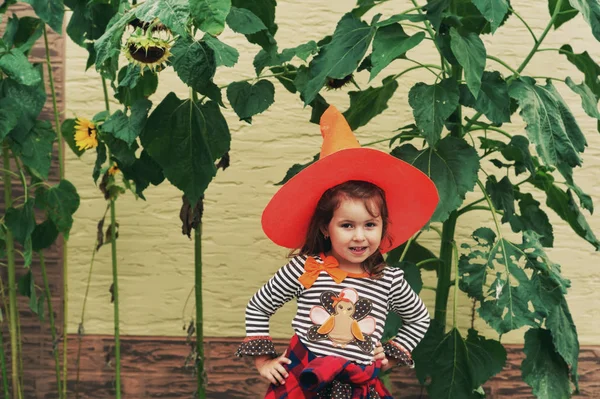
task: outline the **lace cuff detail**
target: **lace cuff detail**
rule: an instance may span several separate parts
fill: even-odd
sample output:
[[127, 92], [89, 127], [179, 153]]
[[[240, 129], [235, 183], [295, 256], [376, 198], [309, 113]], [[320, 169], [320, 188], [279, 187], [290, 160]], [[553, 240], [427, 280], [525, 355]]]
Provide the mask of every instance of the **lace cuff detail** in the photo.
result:
[[411, 353], [405, 348], [403, 346], [392, 341], [383, 344], [384, 352], [386, 356], [394, 358], [398, 361], [398, 365], [403, 365], [414, 369], [414, 362], [412, 358]]
[[245, 338], [238, 348], [235, 354], [238, 357], [248, 356], [269, 355], [273, 357], [277, 357], [277, 353], [274, 346], [271, 336], [250, 336]]

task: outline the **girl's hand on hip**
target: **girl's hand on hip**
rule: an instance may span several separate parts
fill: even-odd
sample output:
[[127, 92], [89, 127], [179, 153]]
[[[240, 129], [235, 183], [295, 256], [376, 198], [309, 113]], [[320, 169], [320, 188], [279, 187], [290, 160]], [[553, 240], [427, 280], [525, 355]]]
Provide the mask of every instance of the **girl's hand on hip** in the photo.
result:
[[291, 360], [282, 355], [282, 356], [272, 359], [267, 357], [261, 356], [257, 356], [255, 360], [255, 365], [259, 373], [263, 378], [276, 385], [281, 385], [285, 384], [285, 378], [287, 378], [289, 374], [288, 373], [283, 366], [283, 364], [290, 364]]
[[391, 368], [392, 366], [386, 356], [383, 348], [381, 342], [377, 341], [374, 351], [374, 355], [373, 359], [374, 361], [381, 360], [381, 371], [385, 371]]

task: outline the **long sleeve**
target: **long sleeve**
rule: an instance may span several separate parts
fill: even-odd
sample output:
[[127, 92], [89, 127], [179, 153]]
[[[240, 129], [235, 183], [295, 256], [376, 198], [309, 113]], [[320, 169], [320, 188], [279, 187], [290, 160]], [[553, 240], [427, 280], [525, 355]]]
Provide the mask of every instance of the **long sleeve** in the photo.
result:
[[303, 288], [297, 278], [304, 272], [304, 264], [306, 257], [293, 257], [290, 262], [278, 270], [272, 278], [256, 292], [250, 300], [246, 308], [245, 314], [246, 330], [246, 338], [242, 343], [235, 354], [239, 356], [246, 355], [256, 356], [254, 355], [269, 354], [274, 355], [275, 352], [269, 332], [269, 321], [271, 316], [281, 307], [286, 303], [298, 296]]
[[385, 349], [387, 354], [392, 356], [409, 365], [412, 365], [412, 360], [410, 354], [422, 339], [429, 328], [430, 322], [430, 317], [426, 307], [422, 301], [405, 280], [403, 271], [397, 269], [397, 273], [393, 280], [389, 300], [391, 310], [398, 314], [402, 318], [403, 324], [397, 334], [389, 343]]

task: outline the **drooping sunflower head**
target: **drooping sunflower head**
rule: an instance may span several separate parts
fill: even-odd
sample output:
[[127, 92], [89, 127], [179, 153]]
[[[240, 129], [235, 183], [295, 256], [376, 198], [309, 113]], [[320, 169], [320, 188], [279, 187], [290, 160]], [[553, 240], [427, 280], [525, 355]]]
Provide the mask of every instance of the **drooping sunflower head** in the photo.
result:
[[350, 74], [340, 79], [328, 77], [326, 81], [326, 86], [328, 90], [337, 89], [341, 88], [351, 82], [353, 78], [353, 74]]
[[158, 68], [160, 70], [164, 69], [164, 64], [171, 55], [170, 49], [171, 45], [169, 41], [152, 35], [152, 32], [144, 33], [141, 29], [137, 29], [127, 40], [122, 50], [129, 62], [139, 66], [143, 72], [145, 66], [154, 71]]
[[77, 118], [75, 125], [75, 142], [79, 150], [86, 150], [92, 148], [98, 147], [97, 130], [95, 124], [91, 121], [87, 119], [83, 118]]

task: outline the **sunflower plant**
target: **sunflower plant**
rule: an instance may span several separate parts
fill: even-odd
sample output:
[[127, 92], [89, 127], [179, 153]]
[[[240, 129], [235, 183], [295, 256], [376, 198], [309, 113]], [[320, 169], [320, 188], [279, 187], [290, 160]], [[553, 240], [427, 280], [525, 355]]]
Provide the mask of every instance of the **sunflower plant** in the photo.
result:
[[[261, 39], [249, 35], [249, 40], [262, 46], [253, 61], [258, 73], [267, 68], [276, 75], [286, 90], [298, 94], [303, 103], [312, 107], [311, 121], [316, 123], [327, 106], [325, 89], [333, 81], [370, 81], [371, 87], [348, 91], [350, 107], [343, 113], [353, 130], [360, 128], [385, 111], [394, 95], [407, 99], [415, 121], [391, 133], [388, 141], [391, 154], [419, 168], [435, 182], [441, 199], [428, 228], [439, 234], [439, 250], [423, 246], [419, 241], [422, 231], [387, 256], [387, 264], [404, 269], [406, 278], [417, 292], [426, 288], [435, 292], [432, 326], [414, 352], [417, 378], [433, 398], [484, 398], [484, 384], [505, 367], [507, 355], [500, 337], [511, 331], [525, 329], [522, 377], [538, 398], [566, 398], [579, 391], [578, 359], [579, 341], [566, 296], [570, 283], [558, 265], [550, 259], [547, 249], [554, 245], [553, 229], [546, 212], [554, 212], [597, 251], [600, 243], [585, 218], [593, 209], [592, 198], [576, 184], [574, 174], [581, 165], [588, 140], [556, 86], [560, 85], [581, 97], [581, 107], [588, 116], [600, 121], [598, 73], [600, 67], [587, 52], [576, 52], [568, 42], [556, 49], [542, 47], [549, 30], [558, 29], [581, 12], [595, 39], [600, 41], [600, 9], [594, 2], [574, 0], [549, 0], [547, 27], [536, 35], [514, 5], [504, 1], [453, 0], [431, 1], [386, 15], [377, 12], [379, 5], [387, 1], [359, 0], [354, 8], [342, 16], [332, 33], [315, 44], [309, 42], [295, 48], [316, 48], [306, 63], [297, 63], [289, 49], [280, 51], [274, 39], [276, 27], [273, 19], [266, 21]], [[507, 19], [518, 19], [528, 30], [532, 47], [519, 66], [513, 66], [488, 51], [482, 37], [492, 39], [503, 31]], [[554, 51], [582, 72], [577, 76], [529, 76], [523, 72], [533, 57], [543, 51]], [[470, 238], [455, 234], [462, 216], [470, 212], [487, 212], [494, 222], [493, 227], [476, 226]], [[472, 300], [470, 327], [457, 324], [459, 295], [466, 295]], [[422, 81], [402, 93], [398, 81], [412, 70], [423, 70]], [[429, 64], [412, 57], [412, 49], [423, 47], [435, 52], [441, 62]], [[402, 321], [390, 313], [384, 335], [394, 336]], [[487, 337], [474, 327], [477, 318], [486, 323], [500, 338]], [[291, 166], [280, 185], [318, 158], [309, 156], [310, 162]], [[410, 65], [399, 73], [385, 74], [390, 64], [404, 62]], [[466, 193], [474, 191], [482, 195], [478, 200], [464, 204]], [[425, 273], [438, 280], [434, 287], [422, 285]], [[526, 122], [525, 132], [510, 124], [519, 120]], [[521, 235], [521, 241], [508, 239], [507, 231]], [[253, 11], [258, 14], [265, 9], [255, 5]], [[449, 298], [453, 298], [453, 307], [448, 309]], [[544, 205], [535, 198], [546, 198]]]
[[[23, 339], [19, 325], [18, 294], [27, 297], [30, 310], [38, 316], [41, 323], [49, 320], [55, 365], [57, 387], [61, 391], [61, 380], [58, 347], [59, 326], [55, 325], [50, 287], [46, 272], [45, 251], [60, 240], [65, 254], [69, 235], [73, 222], [73, 215], [80, 205], [76, 188], [64, 178], [61, 128], [47, 39], [47, 24], [53, 29], [60, 29], [61, 24], [30, 16], [20, 18], [13, 14], [7, 21], [0, 42], [0, 145], [2, 149], [2, 173], [4, 212], [0, 217], [0, 264], [7, 269], [7, 279], [1, 282], [3, 301], [7, 310], [1, 320], [7, 323], [10, 339], [10, 365], [6, 364], [5, 346], [0, 344], [0, 356], [4, 397], [22, 398], [24, 384], [20, 366], [22, 362], [21, 343]], [[43, 36], [46, 54], [46, 64], [32, 64], [28, 57], [35, 42]], [[54, 125], [39, 117], [48, 97], [53, 103]], [[58, 182], [49, 180], [52, 157], [55, 147], [58, 151], [59, 167]], [[48, 67], [49, 93], [45, 88], [42, 69]], [[0, 8], [0, 19], [5, 16], [6, 7], [15, 1], [7, 1]], [[19, 182], [21, 195], [16, 195], [12, 182]], [[17, 269], [17, 265], [22, 265], [24, 269]]]

